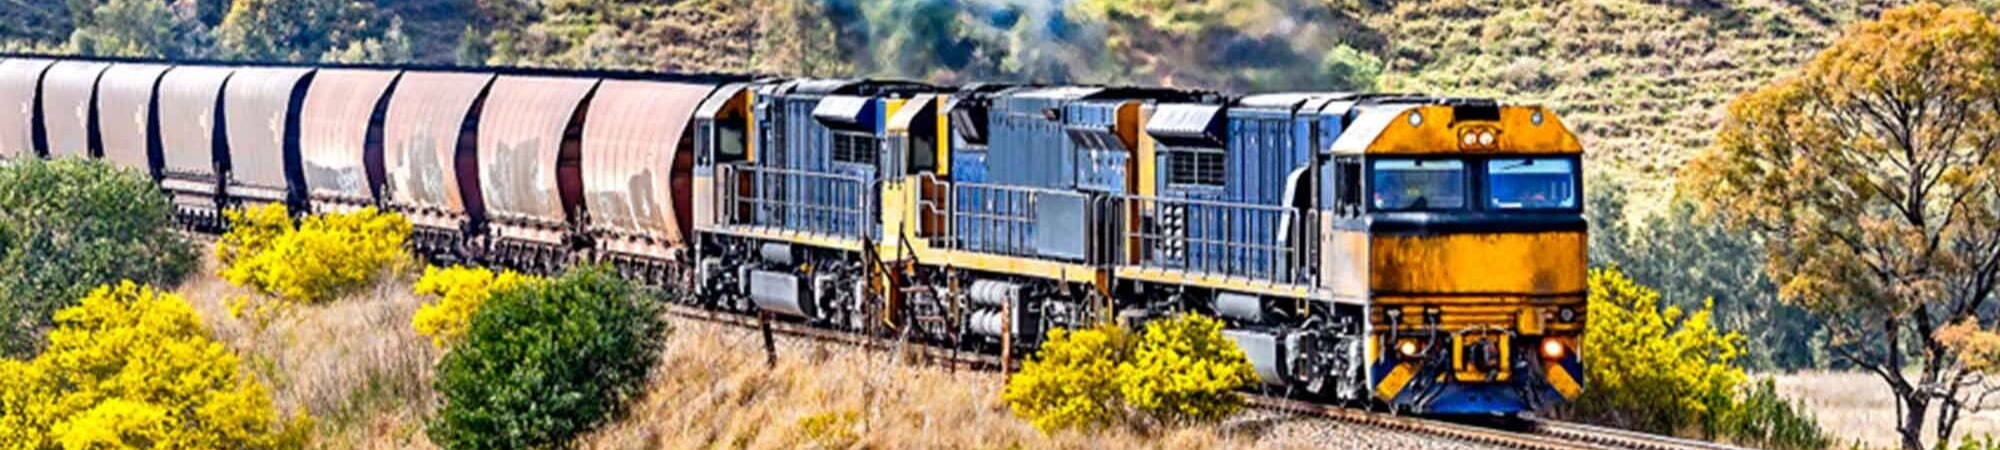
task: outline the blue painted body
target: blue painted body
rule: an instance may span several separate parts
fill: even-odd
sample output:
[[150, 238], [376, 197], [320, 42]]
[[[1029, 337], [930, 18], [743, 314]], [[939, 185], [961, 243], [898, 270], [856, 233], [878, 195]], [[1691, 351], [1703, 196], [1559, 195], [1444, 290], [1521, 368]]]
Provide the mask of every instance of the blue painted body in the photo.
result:
[[1060, 110], [1068, 100], [1062, 97], [1048, 96], [1023, 96], [1009, 95], [996, 100], [989, 117], [990, 133], [988, 156], [988, 180], [993, 184], [1051, 189], [1070, 189], [1076, 186], [1077, 177], [1075, 147], [1065, 133], [1063, 122], [1048, 119], [1044, 111], [1052, 109]]
[[[983, 152], [963, 149], [953, 152], [953, 174], [957, 187], [955, 233], [964, 249], [988, 253], [1072, 260], [1082, 258], [1068, 242], [1055, 248], [1048, 245], [1056, 236], [1040, 236], [1038, 227], [1050, 213], [1063, 217], [1082, 217], [1081, 202], [1071, 211], [1050, 211], [1068, 206], [1031, 198], [1038, 196], [1053, 199], [1087, 184], [1123, 188], [1121, 168], [1119, 184], [1107, 185], [1107, 176], [1088, 175], [1078, 167], [1094, 164], [1069, 136], [1066, 120], [1077, 119], [1089, 124], [1115, 120], [1115, 110], [1108, 116], [1099, 108], [1088, 107], [1076, 100], [1095, 91], [1087, 89], [1061, 90], [1029, 90], [997, 97], [988, 116], [990, 134], [987, 147]], [[1080, 237], [1084, 231], [1067, 229], [1054, 231]]]
[[[1228, 109], [1224, 134], [1224, 182], [1223, 186], [1178, 185], [1171, 182], [1169, 156], [1174, 147], [1162, 144], [1157, 159], [1155, 179], [1162, 197], [1275, 207], [1288, 206], [1284, 196], [1290, 176], [1311, 164], [1318, 149], [1324, 147], [1341, 132], [1338, 117], [1322, 117], [1315, 111], [1296, 113], [1289, 109], [1238, 107]], [[1184, 255], [1157, 252], [1155, 258], [1187, 258], [1157, 261], [1172, 265], [1184, 264], [1190, 270], [1270, 280], [1286, 280], [1288, 267], [1300, 265], [1272, 248], [1287, 244], [1279, 229], [1286, 213], [1269, 210], [1191, 204], [1186, 207], [1186, 233], [1190, 240]]]
[[[1076, 144], [1073, 139], [1069, 139], [1077, 160], [1075, 165], [1078, 172], [1077, 189], [1118, 194], [1127, 192], [1127, 168], [1130, 152], [1125, 149], [1085, 148]], [[1087, 101], [1069, 104], [1065, 108], [1065, 127], [1094, 130], [1109, 130], [1117, 124], [1117, 111], [1124, 101], [1106, 101], [1094, 102]]]
[[[757, 167], [790, 171], [795, 173], [763, 172], [754, 180], [761, 199], [786, 199], [787, 205], [759, 205], [753, 208], [755, 225], [772, 226], [788, 230], [844, 237], [856, 238], [878, 233], [879, 229], [862, 207], [873, 203], [869, 182], [840, 180], [815, 175], [840, 175], [857, 180], [874, 180], [877, 168], [871, 165], [837, 162], [832, 159], [833, 131], [815, 119], [812, 113], [824, 96], [817, 93], [778, 92], [760, 95], [755, 106], [759, 131]], [[882, 136], [883, 113], [880, 99], [870, 99], [863, 115], [864, 121], [878, 139]]]

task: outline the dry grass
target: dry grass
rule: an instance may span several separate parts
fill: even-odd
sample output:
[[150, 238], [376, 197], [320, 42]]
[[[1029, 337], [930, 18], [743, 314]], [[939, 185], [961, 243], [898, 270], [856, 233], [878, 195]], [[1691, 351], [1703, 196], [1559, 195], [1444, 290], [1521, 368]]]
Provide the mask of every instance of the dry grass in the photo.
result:
[[852, 347], [787, 340], [780, 346], [778, 366], [766, 368], [760, 337], [752, 331], [697, 322], [677, 321], [659, 370], [630, 417], [595, 434], [586, 441], [589, 448], [605, 449], [674, 448], [915, 448], [1242, 448], [1256, 445], [1254, 436], [1222, 426], [1187, 429], [1160, 436], [1143, 436], [1124, 431], [1045, 435], [1013, 416], [997, 401], [1001, 380], [995, 375], [900, 363], [887, 352], [867, 352]]
[[[1788, 398], [1804, 402], [1823, 428], [1842, 440], [1857, 441], [1867, 448], [1895, 448], [1900, 439], [1896, 432], [1896, 407], [1890, 389], [1877, 375], [1861, 372], [1832, 372], [1814, 371], [1775, 376], [1779, 392]], [[1959, 422], [1954, 433], [1955, 439], [1993, 434], [2000, 435], [2000, 407], [2000, 401], [1989, 401], [1985, 411], [1966, 414]], [[1934, 435], [1935, 424], [1934, 419], [1926, 429], [1925, 436]]]
[[[755, 331], [676, 319], [658, 370], [627, 416], [583, 438], [581, 446], [594, 449], [711, 448], [1322, 448], [1330, 445], [1375, 448], [1455, 448], [1464, 444], [1256, 411], [1222, 424], [1149, 434], [1121, 429], [1087, 433], [1044, 434], [1012, 415], [998, 399], [1002, 381], [998, 375], [901, 362], [887, 353], [792, 339], [781, 339], [779, 365], [766, 368], [760, 337]], [[306, 412], [314, 418], [316, 448], [435, 448], [424, 435], [423, 422], [436, 400], [430, 386], [437, 350], [410, 328], [410, 317], [426, 299], [411, 293], [407, 276], [383, 282], [373, 290], [323, 305], [293, 306], [266, 322], [231, 316], [228, 299], [256, 295], [215, 278], [211, 260], [177, 292], [194, 303], [218, 338], [244, 356], [246, 366], [273, 387], [276, 403], [289, 413]]]
[[177, 291], [195, 305], [219, 339], [244, 356], [247, 366], [272, 387], [276, 404], [288, 412], [309, 412], [315, 423], [316, 446], [331, 448], [397, 448], [430, 447], [422, 435], [422, 417], [433, 402], [430, 388], [431, 366], [435, 353], [428, 341], [410, 328], [410, 317], [425, 299], [412, 294], [409, 279], [400, 278], [381, 283], [370, 291], [323, 305], [294, 306], [264, 322], [230, 315], [228, 299], [257, 294], [213, 277], [215, 261], [211, 258], [203, 262], [202, 273], [192, 278]]

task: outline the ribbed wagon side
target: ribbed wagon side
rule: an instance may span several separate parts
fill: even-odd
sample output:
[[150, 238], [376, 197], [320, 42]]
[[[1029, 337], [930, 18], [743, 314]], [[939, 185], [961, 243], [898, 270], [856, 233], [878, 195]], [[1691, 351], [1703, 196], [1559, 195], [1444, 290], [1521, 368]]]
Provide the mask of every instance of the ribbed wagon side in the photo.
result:
[[384, 181], [383, 136], [389, 96], [401, 72], [389, 70], [327, 69], [319, 72], [314, 78], [305, 98], [299, 121], [299, 151], [308, 206], [315, 212], [340, 212], [378, 205], [380, 185]]
[[581, 142], [581, 164], [584, 192], [585, 232], [600, 253], [628, 272], [650, 279], [665, 277], [669, 269], [685, 262], [686, 236], [691, 223], [691, 175], [694, 151], [693, 119], [698, 106], [716, 89], [713, 85], [663, 82], [605, 80], [589, 104]]
[[41, 88], [41, 114], [44, 131], [43, 151], [50, 157], [91, 157], [97, 154], [97, 122], [93, 110], [97, 84], [110, 64], [90, 61], [62, 61], [54, 64], [46, 72]]
[[412, 72], [404, 72], [390, 98], [383, 129], [385, 180], [383, 191], [384, 204], [391, 210], [404, 214], [412, 223], [414, 230], [413, 243], [419, 252], [433, 256], [466, 257], [471, 250], [466, 244], [468, 238], [481, 233], [485, 217], [483, 197], [476, 179], [479, 169], [475, 151], [479, 127], [479, 113], [494, 75], [483, 73]]
[[0, 59], [0, 161], [39, 155], [38, 116], [39, 87], [45, 72], [55, 61], [46, 59], [26, 58]]
[[314, 73], [314, 69], [278, 68], [244, 68], [237, 70], [225, 88], [223, 96], [225, 124], [228, 151], [222, 159], [226, 198], [230, 206], [252, 207], [272, 203], [286, 204], [294, 211], [305, 210], [299, 164], [299, 111]]
[[114, 64], [105, 71], [97, 85], [96, 102], [96, 115], [100, 139], [100, 156], [114, 165], [144, 173], [156, 178], [160, 176], [159, 169], [161, 164], [160, 141], [161, 132], [158, 122], [153, 120], [157, 109], [156, 94], [164, 74], [172, 68], [165, 64]]
[[587, 116], [586, 105], [600, 80], [589, 78], [563, 78], [520, 76], [502, 76], [494, 82], [481, 115], [477, 149], [480, 168], [476, 178], [486, 201], [490, 223], [488, 251], [492, 261], [533, 271], [554, 272], [570, 257], [574, 224], [583, 212], [583, 192], [580, 161], [582, 126]]
[[219, 212], [223, 201], [219, 168], [228, 151], [226, 139], [222, 138], [225, 114], [221, 105], [222, 91], [235, 70], [221, 67], [177, 66], [165, 74], [158, 88], [157, 120], [159, 128], [162, 159], [161, 170], [161, 186], [169, 195], [183, 224], [195, 229], [210, 231], [220, 230], [225, 225]]

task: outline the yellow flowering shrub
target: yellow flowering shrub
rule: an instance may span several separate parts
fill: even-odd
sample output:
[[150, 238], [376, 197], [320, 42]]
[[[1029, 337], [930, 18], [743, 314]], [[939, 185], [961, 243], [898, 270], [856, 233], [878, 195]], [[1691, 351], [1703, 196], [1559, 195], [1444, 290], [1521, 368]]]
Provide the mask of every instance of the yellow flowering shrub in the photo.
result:
[[437, 297], [436, 301], [425, 304], [413, 315], [412, 326], [419, 334], [430, 337], [437, 348], [444, 348], [464, 336], [472, 317], [493, 293], [510, 289], [532, 282], [539, 282], [541, 278], [506, 270], [499, 272], [484, 268], [456, 266], [441, 269], [433, 266], [427, 268], [413, 288], [417, 294]]
[[1674, 306], [1662, 306], [1659, 292], [1639, 284], [1614, 269], [1594, 269], [1589, 273], [1588, 322], [1581, 353], [1587, 358], [1586, 375], [1588, 390], [1576, 401], [1576, 411], [1587, 420], [1660, 433], [1671, 433], [1691, 427], [1716, 430], [1723, 415], [1732, 408], [1736, 391], [1748, 378], [1735, 361], [1742, 352], [1742, 336], [1720, 330], [1712, 321], [1713, 300], [1691, 313]]
[[399, 214], [382, 212], [369, 208], [353, 212], [308, 216], [295, 227], [287, 226], [283, 206], [274, 204], [245, 212], [229, 212], [232, 229], [217, 246], [218, 257], [225, 264], [220, 275], [233, 284], [254, 288], [263, 293], [293, 301], [324, 302], [371, 283], [381, 274], [409, 259], [403, 249], [411, 230], [411, 224]]
[[307, 428], [304, 417], [288, 422], [281, 420], [265, 386], [240, 369], [239, 357], [211, 338], [190, 304], [177, 296], [125, 281], [116, 287], [100, 287], [74, 306], [55, 313], [56, 328], [47, 336], [47, 349], [31, 360], [0, 360], [0, 441], [13, 448], [297, 448], [303, 445]]
[[1243, 407], [1243, 399], [1236, 390], [1257, 383], [1258, 379], [1245, 353], [1222, 334], [1223, 323], [1201, 315], [1185, 314], [1170, 319], [1151, 322], [1146, 327], [1129, 359], [1119, 365], [1117, 381], [1124, 402], [1162, 423], [1179, 424], [1215, 420], [1234, 414]]
[[243, 209], [229, 209], [224, 211], [225, 218], [230, 225], [230, 229], [215, 244], [215, 256], [226, 267], [235, 265], [237, 261], [249, 258], [270, 247], [271, 243], [280, 236], [294, 231], [295, 225], [284, 204], [274, 203], [262, 206]]
[[[1032, 359], [1010, 378], [1002, 396], [1015, 413], [1045, 431], [1076, 428], [1088, 429], [1114, 424], [1139, 425], [1181, 425], [1220, 419], [1239, 411], [1244, 403], [1237, 390], [1258, 382], [1254, 370], [1244, 353], [1222, 334], [1223, 323], [1193, 313], [1148, 323], [1143, 333], [1135, 337], [1120, 326], [1106, 325], [1084, 330], [1054, 330]], [[1147, 423], [1135, 423], [1132, 419], [1145, 419]]]
[[1117, 379], [1118, 366], [1130, 350], [1130, 335], [1122, 328], [1108, 325], [1089, 329], [1076, 330], [1054, 329], [1032, 359], [1008, 379], [1002, 397], [1015, 414], [1029, 420], [1034, 426], [1045, 431], [1080, 428], [1096, 428], [1114, 423], [1122, 416]]

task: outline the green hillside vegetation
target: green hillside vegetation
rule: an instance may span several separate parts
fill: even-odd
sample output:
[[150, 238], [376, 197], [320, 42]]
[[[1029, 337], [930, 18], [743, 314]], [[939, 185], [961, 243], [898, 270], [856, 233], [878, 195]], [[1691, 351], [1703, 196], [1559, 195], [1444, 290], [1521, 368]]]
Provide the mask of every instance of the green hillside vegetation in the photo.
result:
[[136, 56], [481, 64], [904, 78], [942, 82], [1009, 81], [1152, 84], [1213, 89], [1237, 93], [1288, 90], [1370, 90], [1488, 96], [1553, 105], [1589, 148], [1594, 263], [1617, 266], [1675, 299], [1715, 298], [1719, 324], [1747, 332], [1755, 368], [1820, 365], [1807, 343], [1815, 332], [1813, 326], [1751, 327], [1768, 314], [1790, 314], [1755, 264], [1761, 245], [1691, 219], [1691, 207], [1677, 206], [1671, 180], [1691, 153], [1712, 143], [1727, 99], [1796, 69], [1851, 21], [1873, 17], [1894, 3], [1767, 0], [1586, 1], [1476, 0], [1393, 2], [1378, 0], [1205, 0], [1178, 2], [1136, 0], [690, 0], [70, 0], [14, 3], [0, 13], [0, 48]]

